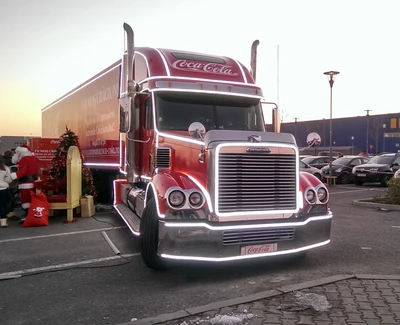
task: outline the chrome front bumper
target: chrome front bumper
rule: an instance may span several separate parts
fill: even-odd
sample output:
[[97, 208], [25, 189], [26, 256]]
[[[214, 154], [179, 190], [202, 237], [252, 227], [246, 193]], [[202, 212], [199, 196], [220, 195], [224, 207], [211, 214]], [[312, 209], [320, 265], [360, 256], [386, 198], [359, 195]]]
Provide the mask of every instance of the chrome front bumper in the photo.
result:
[[[214, 261], [216, 262], [273, 256], [288, 254], [292, 254], [311, 249], [328, 244], [330, 240], [332, 214], [330, 211], [328, 215], [320, 216], [314, 216], [302, 221], [294, 219], [280, 223], [272, 223], [236, 225], [229, 225], [228, 223], [212, 225], [205, 222], [199, 222], [193, 223], [161, 220], [159, 223], [159, 242], [158, 253], [162, 258], [181, 260]], [[264, 252], [247, 255], [242, 255], [243, 249], [241, 248], [256, 245], [270, 244], [274, 241], [270, 239], [264, 243], [259, 241], [255, 243], [245, 243], [241, 241], [240, 233], [245, 233], [249, 231], [269, 232], [280, 231], [288, 228], [294, 229], [292, 238], [283, 240], [281, 239], [276, 242], [275, 250], [270, 252]], [[239, 233], [237, 242], [228, 244], [224, 243], [224, 232], [228, 231], [232, 234], [232, 230]]]

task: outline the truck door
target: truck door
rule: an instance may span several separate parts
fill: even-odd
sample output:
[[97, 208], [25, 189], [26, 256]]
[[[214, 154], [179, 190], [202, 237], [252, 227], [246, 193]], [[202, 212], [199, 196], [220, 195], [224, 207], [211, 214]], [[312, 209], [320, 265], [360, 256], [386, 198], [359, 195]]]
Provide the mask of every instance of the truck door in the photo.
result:
[[143, 176], [151, 177], [152, 169], [152, 156], [154, 145], [154, 129], [152, 108], [151, 99], [149, 94], [139, 94], [141, 107], [140, 112], [140, 130], [139, 141], [137, 147], [137, 154], [136, 156], [140, 174]]

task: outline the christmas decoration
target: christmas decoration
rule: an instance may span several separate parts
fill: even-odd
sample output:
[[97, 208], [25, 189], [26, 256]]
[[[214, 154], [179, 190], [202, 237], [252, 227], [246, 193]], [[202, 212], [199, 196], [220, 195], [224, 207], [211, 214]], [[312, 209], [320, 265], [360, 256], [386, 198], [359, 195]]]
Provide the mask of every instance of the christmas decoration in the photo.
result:
[[[67, 157], [68, 149], [72, 146], [76, 146], [79, 150], [81, 155], [82, 163], [82, 196], [89, 195], [96, 197], [97, 193], [96, 189], [94, 185], [92, 174], [88, 168], [84, 166], [84, 158], [81, 151], [79, 143], [79, 139], [77, 135], [66, 126], [66, 130], [60, 138], [61, 140], [58, 147], [55, 152], [55, 155], [51, 161], [50, 176], [55, 179], [62, 180], [66, 180], [66, 171]], [[59, 189], [59, 193], [66, 194], [66, 183], [65, 187]]]

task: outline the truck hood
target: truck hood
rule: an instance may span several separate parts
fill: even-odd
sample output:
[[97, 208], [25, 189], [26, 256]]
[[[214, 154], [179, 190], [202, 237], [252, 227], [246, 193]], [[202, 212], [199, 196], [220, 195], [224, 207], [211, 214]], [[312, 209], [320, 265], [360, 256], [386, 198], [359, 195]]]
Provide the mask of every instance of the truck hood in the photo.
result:
[[206, 133], [204, 141], [207, 149], [214, 147], [216, 143], [221, 142], [250, 142], [254, 143], [261, 142], [274, 142], [282, 144], [292, 145], [296, 145], [296, 142], [292, 134], [284, 133], [263, 132], [259, 131], [239, 131], [217, 130], [211, 130]]

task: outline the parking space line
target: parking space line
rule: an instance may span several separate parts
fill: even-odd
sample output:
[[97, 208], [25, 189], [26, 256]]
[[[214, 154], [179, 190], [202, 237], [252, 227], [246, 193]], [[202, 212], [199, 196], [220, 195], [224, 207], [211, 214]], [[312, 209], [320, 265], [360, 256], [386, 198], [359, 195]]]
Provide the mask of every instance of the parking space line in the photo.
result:
[[352, 190], [347, 191], [333, 192], [330, 191], [329, 194], [330, 195], [336, 194], [351, 193], [365, 191], [383, 191], [385, 190], [375, 189], [368, 189], [370, 188], [366, 189]]
[[5, 277], [17, 275], [21, 275], [25, 274], [42, 272], [60, 269], [68, 268], [90, 264], [92, 264], [119, 259], [122, 257], [132, 257], [140, 255], [140, 253], [133, 253], [131, 254], [125, 254], [116, 256], [112, 256], [108, 257], [81, 261], [77, 262], [65, 263], [56, 265], [52, 265], [44, 267], [33, 268], [4, 273], [0, 273], [0, 278]]
[[84, 233], [97, 232], [106, 231], [115, 229], [128, 228], [125, 226], [117, 226], [119, 227], [94, 229], [88, 230], [71, 232], [55, 234], [43, 235], [27, 237], [16, 238], [0, 240], [0, 243], [9, 242], [19, 241], [35, 239], [44, 238], [54, 237], [72, 235], [80, 234]]

